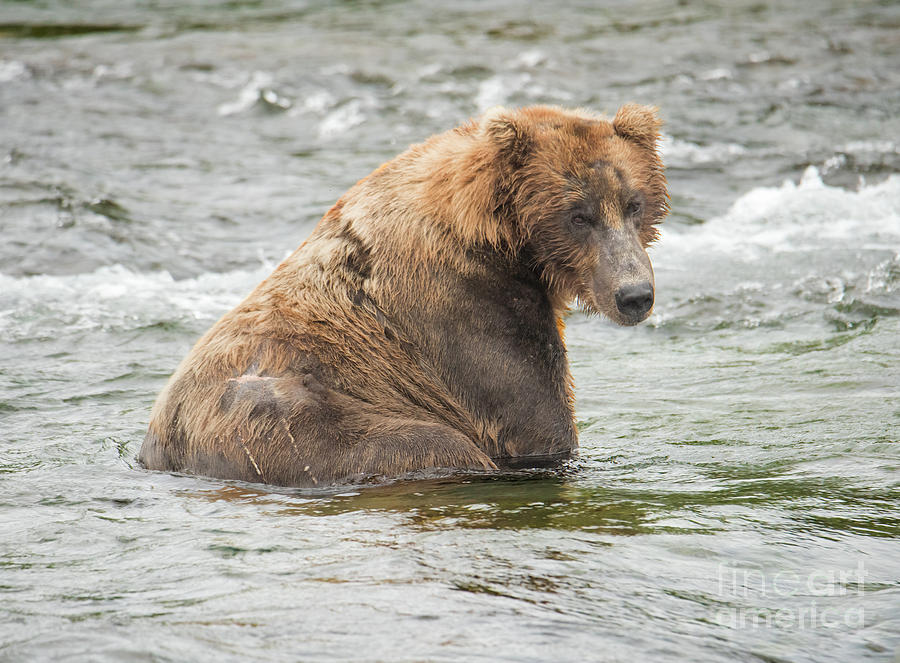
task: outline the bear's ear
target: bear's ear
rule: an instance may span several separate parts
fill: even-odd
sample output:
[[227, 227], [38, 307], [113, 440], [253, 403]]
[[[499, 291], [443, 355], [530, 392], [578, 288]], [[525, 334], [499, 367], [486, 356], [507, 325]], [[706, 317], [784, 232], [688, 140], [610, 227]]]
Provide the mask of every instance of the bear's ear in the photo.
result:
[[616, 134], [626, 139], [631, 140], [648, 149], [652, 150], [656, 148], [662, 123], [657, 114], [658, 109], [654, 107], [635, 104], [627, 104], [620, 107], [613, 121], [613, 127]]
[[498, 149], [498, 153], [507, 159], [512, 166], [516, 167], [520, 166], [532, 148], [532, 141], [524, 127], [517, 120], [510, 111], [501, 107], [496, 107], [489, 110], [484, 114], [482, 122], [485, 132], [492, 142]]

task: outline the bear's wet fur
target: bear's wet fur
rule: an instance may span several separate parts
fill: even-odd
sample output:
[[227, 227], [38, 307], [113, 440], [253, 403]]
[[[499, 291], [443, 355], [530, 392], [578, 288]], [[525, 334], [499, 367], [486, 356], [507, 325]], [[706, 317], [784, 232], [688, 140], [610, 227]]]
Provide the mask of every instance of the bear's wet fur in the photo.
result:
[[480, 118], [414, 146], [353, 186], [323, 217], [309, 238], [240, 304], [216, 323], [195, 345], [158, 397], [138, 460], [147, 468], [288, 486], [312, 486], [440, 468], [491, 470], [507, 465], [528, 466], [568, 457], [577, 447], [572, 385], [563, 337], [562, 317], [573, 302], [622, 324], [636, 324], [648, 316], [653, 303], [653, 274], [646, 251], [669, 207], [666, 184], [658, 147], [660, 121], [654, 108], [626, 104], [611, 121], [587, 111], [544, 107], [493, 109]]

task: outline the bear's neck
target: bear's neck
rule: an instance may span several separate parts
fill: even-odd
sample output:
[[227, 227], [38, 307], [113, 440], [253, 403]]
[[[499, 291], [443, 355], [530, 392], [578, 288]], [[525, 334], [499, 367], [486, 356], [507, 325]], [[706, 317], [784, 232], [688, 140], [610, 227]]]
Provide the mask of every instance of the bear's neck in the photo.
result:
[[[385, 272], [384, 288], [370, 294], [410, 340], [420, 356], [443, 380], [456, 401], [465, 408], [480, 438], [477, 442], [491, 458], [551, 456], [570, 452], [576, 443], [566, 351], [558, 322], [559, 312], [525, 256], [512, 256], [484, 246], [466, 249], [463, 259], [437, 259], [406, 275], [396, 264]], [[402, 293], [415, 293], [412, 299]], [[396, 287], [405, 280], [405, 288]]]

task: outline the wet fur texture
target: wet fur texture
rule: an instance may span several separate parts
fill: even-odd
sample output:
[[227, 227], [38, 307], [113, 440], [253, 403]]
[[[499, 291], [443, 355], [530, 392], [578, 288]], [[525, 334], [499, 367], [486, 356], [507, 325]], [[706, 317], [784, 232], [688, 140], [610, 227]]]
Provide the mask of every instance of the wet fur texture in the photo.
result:
[[645, 249], [657, 236], [655, 225], [667, 214], [666, 184], [657, 148], [659, 122], [655, 109], [629, 104], [610, 121], [585, 111], [541, 106], [516, 110], [496, 109], [463, 126], [415, 145], [356, 184], [329, 210], [303, 245], [199, 340], [158, 397], [139, 457], [144, 467], [289, 486], [312, 486], [434, 468], [489, 470], [508, 464], [528, 465], [566, 457], [577, 447], [572, 390], [561, 320], [572, 301], [623, 324], [637, 323], [617, 310], [613, 295], [622, 283], [653, 277]]

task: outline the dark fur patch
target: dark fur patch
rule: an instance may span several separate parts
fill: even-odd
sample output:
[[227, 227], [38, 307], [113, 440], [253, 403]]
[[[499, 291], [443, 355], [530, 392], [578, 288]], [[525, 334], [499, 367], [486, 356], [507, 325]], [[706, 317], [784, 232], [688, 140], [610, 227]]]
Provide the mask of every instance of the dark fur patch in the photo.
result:
[[232, 381], [227, 381], [225, 390], [220, 398], [218, 406], [221, 411], [226, 412], [230, 410], [234, 403], [236, 394], [238, 390], [238, 386], [236, 382]]
[[351, 300], [354, 305], [365, 309], [374, 316], [376, 320], [381, 327], [387, 340], [392, 341], [397, 340], [397, 335], [392, 328], [393, 325], [381, 308], [360, 288], [352, 296]]
[[622, 170], [614, 166], [608, 161], [602, 159], [595, 162], [592, 166], [592, 168], [602, 174], [603, 173], [612, 170], [618, 181], [621, 186], [626, 186], [626, 180]]
[[278, 414], [279, 404], [278, 399], [273, 389], [273, 382], [276, 378], [253, 375], [245, 375], [240, 377], [228, 379], [225, 391], [220, 399], [220, 408], [224, 411], [229, 411], [240, 403], [249, 401], [253, 404], [249, 414], [251, 418]]
[[591, 136], [592, 131], [591, 126], [585, 123], [577, 122], [572, 126], [572, 132], [575, 137], [584, 140], [588, 140]]
[[356, 233], [348, 226], [344, 226], [337, 236], [346, 243], [348, 248], [344, 262], [344, 267], [349, 274], [362, 281], [370, 277], [372, 270], [370, 250], [363, 243]]

